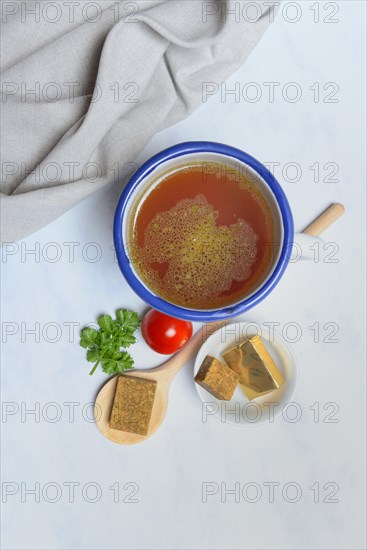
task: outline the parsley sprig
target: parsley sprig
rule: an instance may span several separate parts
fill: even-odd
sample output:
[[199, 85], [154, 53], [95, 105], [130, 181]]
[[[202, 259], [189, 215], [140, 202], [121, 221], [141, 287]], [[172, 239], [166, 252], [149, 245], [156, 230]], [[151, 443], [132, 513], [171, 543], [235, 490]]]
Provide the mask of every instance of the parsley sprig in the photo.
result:
[[102, 369], [105, 373], [110, 375], [118, 373], [120, 374], [133, 367], [134, 361], [129, 353], [124, 350], [137, 341], [134, 334], [140, 323], [140, 319], [136, 312], [124, 309], [120, 309], [116, 311], [116, 319], [113, 319], [109, 314], [103, 315], [98, 318], [98, 324], [100, 328], [98, 330], [90, 327], [85, 327], [81, 331], [80, 345], [87, 350], [87, 361], [95, 363], [89, 374], [92, 375], [100, 363]]

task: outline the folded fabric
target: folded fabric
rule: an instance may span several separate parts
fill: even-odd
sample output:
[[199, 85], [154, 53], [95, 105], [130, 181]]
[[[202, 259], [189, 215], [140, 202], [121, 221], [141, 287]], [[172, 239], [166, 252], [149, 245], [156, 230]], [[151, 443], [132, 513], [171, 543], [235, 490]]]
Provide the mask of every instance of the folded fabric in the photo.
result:
[[132, 163], [154, 133], [184, 118], [202, 103], [204, 90], [210, 89], [210, 83], [221, 83], [242, 64], [261, 37], [273, 16], [269, 2], [254, 1], [252, 11], [244, 12], [244, 2], [191, 0], [156, 0], [120, 1], [101, 0], [97, 2], [4, 2], [2, 21], [2, 126], [1, 239], [3, 243], [19, 240], [51, 222], [94, 191], [114, 181], [125, 181]]

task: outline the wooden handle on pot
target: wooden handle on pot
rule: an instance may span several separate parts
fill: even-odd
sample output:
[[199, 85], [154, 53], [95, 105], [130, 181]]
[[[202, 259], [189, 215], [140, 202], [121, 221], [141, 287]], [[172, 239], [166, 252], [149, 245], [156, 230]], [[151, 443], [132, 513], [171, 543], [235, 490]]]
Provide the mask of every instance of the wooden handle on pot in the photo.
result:
[[302, 231], [304, 232], [302, 233], [314, 236], [319, 236], [342, 215], [346, 211], [343, 205], [339, 203], [335, 203], [330, 206], [318, 217]]

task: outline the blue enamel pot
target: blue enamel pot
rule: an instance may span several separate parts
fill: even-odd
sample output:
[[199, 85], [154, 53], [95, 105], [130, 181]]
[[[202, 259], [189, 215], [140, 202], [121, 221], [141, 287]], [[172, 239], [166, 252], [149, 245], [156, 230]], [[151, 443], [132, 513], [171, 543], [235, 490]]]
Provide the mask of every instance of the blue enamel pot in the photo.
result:
[[[283, 274], [291, 257], [294, 235], [293, 219], [288, 201], [280, 185], [268, 169], [257, 160], [245, 152], [227, 145], [213, 142], [185, 142], [169, 148], [152, 157], [134, 174], [123, 190], [117, 205], [114, 222], [114, 242], [119, 266], [126, 280], [136, 294], [150, 306], [170, 316], [193, 321], [204, 322], [229, 318], [243, 313], [252, 308], [266, 297], [276, 286]], [[240, 170], [255, 183], [265, 198], [271, 210], [274, 223], [276, 247], [266, 276], [251, 293], [236, 303], [214, 309], [191, 309], [169, 302], [149, 289], [135, 270], [128, 251], [128, 231], [133, 205], [136, 212], [136, 204], [159, 183], [161, 176], [175, 170], [179, 165], [194, 163], [218, 163], [231, 169]]]

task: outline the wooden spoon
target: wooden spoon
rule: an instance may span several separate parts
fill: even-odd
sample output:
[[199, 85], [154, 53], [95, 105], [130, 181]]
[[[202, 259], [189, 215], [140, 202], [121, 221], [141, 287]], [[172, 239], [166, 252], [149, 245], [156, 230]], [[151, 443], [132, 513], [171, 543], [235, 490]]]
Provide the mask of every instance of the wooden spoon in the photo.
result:
[[145, 436], [128, 432], [124, 432], [110, 428], [109, 423], [118, 376], [109, 379], [99, 392], [95, 402], [94, 412], [97, 425], [102, 434], [113, 442], [121, 444], [133, 444], [141, 442], [153, 435], [163, 421], [166, 413], [168, 402], [168, 393], [170, 385], [174, 377], [178, 372], [199, 349], [206, 339], [214, 332], [225, 324], [225, 321], [219, 321], [204, 325], [191, 339], [184, 347], [184, 348], [167, 361], [158, 367], [146, 370], [134, 370], [123, 376], [130, 376], [148, 379], [157, 381], [156, 392], [148, 432]]

